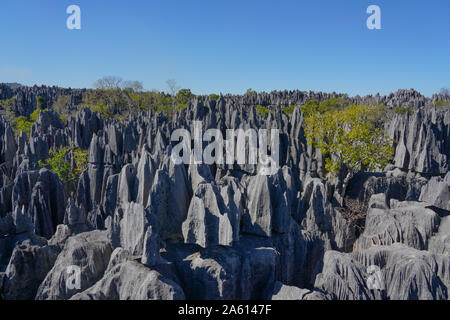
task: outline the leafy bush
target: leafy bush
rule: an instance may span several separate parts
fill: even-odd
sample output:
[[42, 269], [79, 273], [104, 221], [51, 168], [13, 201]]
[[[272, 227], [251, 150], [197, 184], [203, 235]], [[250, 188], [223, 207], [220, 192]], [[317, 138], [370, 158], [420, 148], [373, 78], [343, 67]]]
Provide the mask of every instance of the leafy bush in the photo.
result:
[[301, 106], [301, 110], [305, 117], [311, 116], [312, 114], [319, 113], [323, 113], [332, 111], [337, 110], [341, 110], [347, 106], [348, 106], [348, 102], [345, 100], [341, 98], [331, 98], [327, 100], [326, 100], [321, 103], [320, 103], [316, 100], [313, 99], [308, 101], [305, 105]]
[[402, 115], [404, 115], [408, 113], [408, 114], [412, 115], [413, 113], [413, 111], [405, 107], [401, 106], [394, 108], [393, 111], [395, 114]]
[[22, 131], [26, 133], [28, 137], [29, 136], [31, 131], [31, 128], [36, 121], [41, 111], [42, 112], [47, 112], [47, 108], [42, 110], [38, 108], [37, 109], [33, 111], [29, 118], [28, 118], [24, 116], [20, 116], [11, 120], [11, 125], [15, 131], [15, 135], [18, 136]]
[[72, 96], [70, 95], [60, 95], [57, 100], [53, 103], [52, 108], [55, 112], [57, 112], [61, 120], [65, 123], [67, 123], [67, 119], [71, 116], [76, 114], [76, 110], [70, 110], [71, 106]]
[[440, 100], [436, 102], [435, 106], [439, 108], [450, 108], [450, 102]]
[[314, 114], [319, 112], [319, 107], [320, 105], [318, 101], [313, 99], [308, 101], [306, 101], [308, 102], [304, 105], [300, 107], [301, 112], [302, 112], [305, 117], [308, 117]]
[[37, 102], [37, 108], [40, 109], [44, 109], [46, 108], [46, 104], [45, 97], [43, 96], [39, 96], [36, 98]]
[[393, 154], [393, 141], [386, 135], [383, 127], [376, 124], [379, 117], [380, 108], [376, 106], [369, 107], [357, 105], [353, 105], [341, 110], [330, 111], [323, 113], [314, 113], [305, 119], [305, 131], [308, 142], [315, 147], [320, 149], [325, 158], [325, 168], [331, 176], [337, 174], [346, 168], [350, 174], [360, 170], [375, 170], [379, 168], [384, 168], [390, 161]]
[[175, 97], [155, 91], [142, 91], [139, 81], [136, 85], [128, 84], [126, 88], [122, 81], [117, 84], [118, 78], [115, 81], [114, 76], [101, 79], [100, 84], [95, 84], [100, 89], [90, 90], [85, 93], [83, 99], [83, 103], [94, 112], [98, 112], [103, 117], [110, 119], [124, 119], [127, 115], [142, 111], [147, 111], [151, 110], [156, 112], [160, 111], [164, 113], [169, 117], [173, 115], [177, 109], [180, 110], [187, 107], [188, 103], [194, 96], [189, 89], [181, 89]]
[[15, 114], [13, 109], [14, 107], [15, 102], [17, 98], [17, 96], [15, 96], [9, 99], [1, 100], [0, 101], [0, 106], [2, 109], [0, 112], [6, 119], [11, 121], [14, 118]]
[[[71, 147], [65, 147], [59, 150], [54, 150], [50, 151], [50, 156], [46, 161], [39, 160], [39, 166], [43, 168], [46, 167], [58, 174], [58, 176], [63, 183], [67, 183], [78, 180], [81, 172], [87, 168], [87, 161], [88, 151], [77, 148]], [[75, 166], [72, 166], [69, 155], [70, 152]]]
[[30, 120], [26, 117], [24, 116], [20, 116], [11, 120], [11, 124], [12, 128], [16, 131], [15, 134], [17, 137], [21, 132], [25, 132], [29, 137], [31, 129], [31, 128], [34, 123], [35, 122], [28, 121]]
[[157, 99], [156, 95], [160, 93], [152, 92], [131, 92], [130, 95], [131, 102], [132, 106], [132, 110], [143, 111], [147, 112], [148, 111], [154, 106]]
[[258, 104], [255, 108], [258, 113], [265, 117], [266, 116], [271, 112], [269, 109], [269, 108], [259, 105]]
[[329, 98], [331, 99], [326, 100], [321, 103], [319, 107], [319, 111], [322, 113], [337, 110], [341, 110], [347, 106], [348, 106], [348, 102], [345, 100], [341, 98]]
[[287, 115], [289, 115], [293, 114], [294, 111], [296, 107], [297, 106], [294, 105], [290, 106], [286, 106], [282, 107], [282, 111]]
[[120, 94], [121, 90], [119, 89], [97, 89], [88, 91], [84, 96], [83, 103], [89, 107], [92, 111], [100, 113], [102, 117], [108, 118], [110, 119], [114, 117], [114, 114], [119, 113], [121, 111], [119, 106], [123, 106], [124, 104], [123, 96]]
[[190, 89], [183, 89], [179, 90], [175, 98], [175, 105], [176, 109], [180, 110], [184, 109], [188, 107], [188, 104], [195, 96], [191, 91]]
[[209, 96], [210, 100], [216, 100], [217, 101], [218, 100], [220, 96], [216, 94], [210, 94]]
[[155, 107], [155, 111], [164, 113], [167, 117], [171, 118], [175, 112], [175, 111], [172, 105], [172, 100], [171, 96], [169, 96], [159, 93], [157, 97], [157, 99]]
[[249, 88], [248, 90], [247, 88], [246, 95], [246, 96], [250, 96], [255, 95], [258, 93], [251, 88]]
[[43, 113], [48, 111], [48, 109], [39, 109], [39, 108], [35, 110], [31, 113], [30, 117], [30, 121], [34, 123], [35, 122], [36, 122], [41, 112], [43, 112]]
[[111, 109], [106, 105], [104, 101], [98, 101], [96, 104], [90, 105], [90, 109], [94, 112], [98, 112], [103, 118], [111, 119], [115, 116], [114, 115]]

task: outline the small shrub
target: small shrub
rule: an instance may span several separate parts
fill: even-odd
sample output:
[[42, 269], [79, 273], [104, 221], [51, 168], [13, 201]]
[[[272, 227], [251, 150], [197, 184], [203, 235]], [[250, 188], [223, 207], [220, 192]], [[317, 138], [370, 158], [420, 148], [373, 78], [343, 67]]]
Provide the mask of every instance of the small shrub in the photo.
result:
[[209, 96], [210, 100], [214, 100], [216, 101], [221, 97], [217, 94], [210, 94]]
[[393, 154], [393, 143], [389, 137], [385, 133], [384, 127], [379, 125], [377, 120], [379, 117], [379, 107], [368, 106], [352, 105], [342, 110], [336, 110], [323, 113], [315, 113], [305, 119], [305, 132], [308, 143], [321, 150], [322, 154], [325, 158], [325, 168], [330, 175], [335, 175], [345, 169], [351, 174], [360, 170], [374, 170], [385, 167], [390, 161]]
[[286, 106], [282, 107], [282, 111], [287, 115], [289, 115], [293, 114], [294, 111], [296, 107], [297, 106], [294, 105], [290, 106]]
[[41, 112], [43, 112], [43, 113], [48, 111], [48, 109], [40, 109], [38, 108], [32, 112], [30, 116], [30, 121], [34, 123], [35, 122], [36, 122]]
[[439, 108], [450, 108], [450, 102], [439, 100], [441, 101], [437, 101], [435, 104], [436, 107]]
[[11, 125], [15, 131], [15, 135], [18, 136], [22, 131], [26, 133], [28, 137], [29, 136], [31, 131], [31, 128], [36, 121], [41, 111], [42, 112], [47, 112], [47, 108], [42, 110], [38, 108], [37, 109], [33, 111], [33, 112], [28, 119], [24, 116], [20, 116], [11, 120]]
[[190, 89], [183, 89], [179, 90], [176, 96], [175, 102], [177, 103], [175, 104], [187, 105], [195, 96], [191, 91]]
[[6, 119], [10, 121], [15, 117], [14, 106], [17, 96], [15, 96], [9, 99], [1, 100], [0, 101], [0, 106], [2, 109], [0, 112], [5, 118]]
[[[45, 167], [48, 168], [56, 173], [63, 183], [67, 184], [67, 183], [78, 180], [81, 172], [87, 168], [87, 161], [88, 151], [77, 148], [71, 147], [65, 147], [58, 150], [54, 150], [50, 151], [50, 156], [46, 161], [39, 160], [39, 166], [43, 168]], [[75, 166], [73, 168], [71, 163], [68, 158], [68, 154], [72, 151], [72, 154]]]
[[112, 119], [114, 116], [110, 108], [106, 105], [105, 105], [104, 101], [100, 101], [96, 104], [92, 105], [90, 105], [90, 109], [94, 112], [98, 112], [103, 118]]
[[394, 108], [393, 111], [395, 114], [402, 115], [406, 115], [408, 113], [410, 115], [414, 114], [413, 113], [413, 111], [405, 107], [401, 106]]
[[31, 128], [34, 123], [34, 122], [29, 121], [27, 117], [23, 116], [18, 117], [11, 120], [11, 125], [14, 130], [15, 130], [15, 134], [16, 136], [20, 135], [21, 132], [25, 132], [29, 137], [31, 129]]
[[345, 100], [341, 98], [329, 98], [331, 99], [326, 100], [321, 103], [319, 107], [319, 111], [322, 113], [337, 110], [341, 110], [347, 106], [348, 106], [348, 102]]
[[40, 109], [44, 109], [46, 108], [46, 104], [45, 97], [43, 96], [39, 96], [36, 98], [37, 102], [37, 108]]
[[271, 112], [269, 109], [269, 108], [259, 105], [255, 107], [256, 111], [260, 114], [265, 117], [266, 116]]
[[305, 117], [308, 117], [314, 114], [319, 112], [319, 103], [317, 100], [311, 99], [313, 100], [306, 101], [308, 102], [304, 105], [300, 107], [301, 112], [302, 112]]
[[255, 95], [258, 93], [251, 88], [249, 88], [248, 90], [247, 88], [246, 95], [246, 96], [250, 96]]

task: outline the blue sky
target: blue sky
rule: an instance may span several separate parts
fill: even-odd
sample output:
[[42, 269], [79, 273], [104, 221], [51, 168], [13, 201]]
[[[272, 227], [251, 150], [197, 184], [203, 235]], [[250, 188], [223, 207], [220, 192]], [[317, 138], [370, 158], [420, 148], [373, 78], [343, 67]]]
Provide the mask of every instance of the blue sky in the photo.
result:
[[[27, 85], [44, 84], [76, 88], [91, 87], [95, 80], [106, 75], [116, 75], [128, 80], [141, 80], [147, 89], [166, 90], [166, 79], [176, 79], [181, 87], [190, 88], [196, 94], [217, 93], [243, 93], [248, 87], [260, 91], [295, 89], [347, 93], [351, 95], [380, 93], [385, 94], [395, 90], [413, 88], [429, 96], [443, 87], [450, 87], [450, 0], [444, 0], [313, 0], [189, 0], [131, 0], [127, 1], [111, 0], [2, 0], [0, 4], [0, 82], [19, 82]], [[79, 5], [82, 12], [82, 30], [68, 30], [66, 26], [66, 8], [73, 4]], [[368, 30], [366, 9], [371, 3], [381, 7], [382, 30]]]

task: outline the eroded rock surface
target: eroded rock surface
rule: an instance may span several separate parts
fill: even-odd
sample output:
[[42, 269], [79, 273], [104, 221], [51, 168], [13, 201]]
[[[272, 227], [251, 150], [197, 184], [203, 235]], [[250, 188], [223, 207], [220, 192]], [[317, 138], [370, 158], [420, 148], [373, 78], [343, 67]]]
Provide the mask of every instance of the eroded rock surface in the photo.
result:
[[[64, 123], [54, 110], [42, 111], [28, 134], [15, 132], [9, 121], [0, 116], [0, 296], [5, 299], [73, 300], [133, 299], [284, 299], [307, 300], [350, 299], [449, 299], [450, 207], [450, 110], [432, 107], [438, 101], [450, 101], [450, 96], [438, 95], [428, 98], [413, 90], [400, 90], [387, 96], [347, 97], [350, 103], [407, 107], [413, 112], [389, 117], [384, 122], [387, 133], [395, 142], [395, 152], [390, 165], [380, 172], [357, 172], [345, 184], [343, 177], [326, 178], [324, 155], [307, 142], [304, 130], [304, 116], [298, 107], [290, 114], [283, 112], [283, 106], [300, 106], [313, 99], [320, 102], [343, 95], [297, 91], [278, 91], [248, 95], [197, 96], [182, 110], [176, 112], [169, 118], [162, 113], [138, 112], [122, 119], [107, 119], [88, 109], [78, 108], [86, 91], [49, 87], [11, 86], [0, 84], [0, 100], [14, 98], [11, 112], [28, 117], [36, 108], [36, 96], [44, 95], [49, 106], [63, 94], [70, 97], [67, 109], [74, 114]], [[210, 165], [203, 163], [180, 164], [173, 161], [171, 134], [174, 130], [184, 128], [194, 133], [194, 120], [201, 121], [201, 130], [218, 129], [225, 135], [227, 129], [278, 129], [279, 168], [267, 171], [265, 165], [233, 162]], [[40, 167], [39, 161], [47, 159], [51, 151], [68, 146], [88, 150], [87, 165], [77, 181], [65, 185], [55, 172]], [[240, 156], [249, 155], [250, 149], [248, 142], [235, 150]], [[265, 116], [256, 110], [257, 105], [267, 107], [271, 111]], [[66, 161], [73, 164], [73, 155], [68, 153]], [[185, 145], [194, 145], [193, 137]]]

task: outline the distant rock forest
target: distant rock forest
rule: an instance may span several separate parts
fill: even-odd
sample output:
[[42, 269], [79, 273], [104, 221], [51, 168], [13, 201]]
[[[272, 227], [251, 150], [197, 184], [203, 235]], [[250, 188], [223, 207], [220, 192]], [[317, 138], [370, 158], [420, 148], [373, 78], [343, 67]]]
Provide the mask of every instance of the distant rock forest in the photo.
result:
[[[97, 82], [94, 89], [76, 89], [42, 86], [29, 87], [18, 84], [0, 84], [0, 300], [183, 300], [248, 300], [253, 299], [272, 300], [450, 300], [450, 95], [447, 89], [427, 98], [415, 90], [400, 90], [385, 96], [349, 96], [345, 94], [297, 91], [256, 92], [250, 88], [242, 95], [221, 94], [195, 95], [188, 89], [180, 89], [174, 80], [168, 81], [168, 92], [146, 91], [140, 82], [106, 76]], [[203, 131], [219, 129], [225, 138], [227, 129], [279, 129], [279, 168], [269, 175], [258, 174], [259, 164], [176, 164], [171, 158], [173, 130], [184, 129], [193, 132], [193, 121], [201, 121]]]

